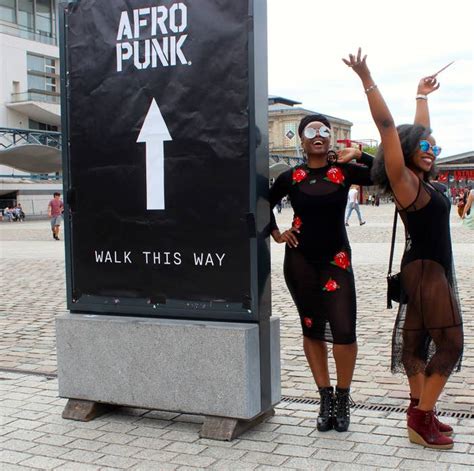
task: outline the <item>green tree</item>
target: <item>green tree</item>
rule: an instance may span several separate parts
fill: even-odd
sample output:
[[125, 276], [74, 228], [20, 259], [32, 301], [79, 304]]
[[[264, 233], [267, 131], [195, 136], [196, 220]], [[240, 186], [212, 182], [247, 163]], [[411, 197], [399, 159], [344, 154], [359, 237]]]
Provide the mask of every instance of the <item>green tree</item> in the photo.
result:
[[364, 146], [362, 150], [367, 153], [373, 156], [375, 156], [377, 152], [378, 148], [378, 146]]

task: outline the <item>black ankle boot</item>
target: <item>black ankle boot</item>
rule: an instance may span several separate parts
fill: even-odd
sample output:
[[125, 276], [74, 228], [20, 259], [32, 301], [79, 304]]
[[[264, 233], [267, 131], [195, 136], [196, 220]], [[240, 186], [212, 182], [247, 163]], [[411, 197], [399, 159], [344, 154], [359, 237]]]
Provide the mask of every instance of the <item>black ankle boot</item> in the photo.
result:
[[319, 389], [320, 397], [320, 409], [319, 414], [317, 418], [317, 430], [323, 432], [331, 430], [333, 427], [333, 417], [334, 397], [334, 393], [332, 385], [331, 387], [325, 387]]
[[336, 387], [334, 410], [334, 429], [339, 432], [343, 432], [347, 431], [350, 423], [350, 407], [355, 404], [350, 396], [350, 388], [343, 389]]

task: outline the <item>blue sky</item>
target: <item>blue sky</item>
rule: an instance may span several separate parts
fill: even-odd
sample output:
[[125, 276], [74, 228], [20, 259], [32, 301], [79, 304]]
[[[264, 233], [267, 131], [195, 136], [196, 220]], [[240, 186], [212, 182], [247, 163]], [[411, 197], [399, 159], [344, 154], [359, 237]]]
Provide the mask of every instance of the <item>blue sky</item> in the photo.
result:
[[419, 0], [400, 0], [389, 2], [377, 2], [373, 0], [342, 0], [333, 3], [314, 0], [268, 0], [269, 80], [269, 93], [301, 101], [304, 107], [353, 121], [352, 135], [354, 139], [379, 139], [378, 132], [372, 122], [364, 92], [357, 76], [342, 63], [341, 59], [360, 46], [368, 56], [367, 60], [374, 79], [383, 93], [397, 124], [412, 122], [415, 110], [415, 98], [417, 85], [420, 78], [435, 72], [454, 59], [454, 64], [438, 76], [441, 87], [429, 97], [433, 135], [443, 150], [441, 157], [474, 150], [474, 42], [472, 38], [472, 19], [474, 15], [474, 2], [470, 0], [452, 0], [448, 2], [423, 2]]

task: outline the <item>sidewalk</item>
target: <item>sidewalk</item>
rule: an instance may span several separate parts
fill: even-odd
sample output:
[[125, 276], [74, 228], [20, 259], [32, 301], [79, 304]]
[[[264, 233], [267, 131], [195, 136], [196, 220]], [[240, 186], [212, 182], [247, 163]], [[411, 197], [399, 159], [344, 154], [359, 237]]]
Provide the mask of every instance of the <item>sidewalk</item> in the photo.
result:
[[[406, 404], [407, 388], [403, 377], [390, 375], [389, 366], [391, 329], [396, 310], [385, 310], [385, 283], [393, 210], [391, 206], [371, 207], [362, 206], [362, 212], [368, 224], [359, 227], [354, 216], [348, 229], [352, 246], [358, 296], [358, 326], [359, 354], [353, 386], [353, 397], [360, 407], [353, 411], [350, 432], [342, 435], [336, 432], [320, 433], [315, 430], [317, 393], [302, 352], [299, 321], [284, 282], [282, 272], [283, 246], [272, 244], [272, 274], [273, 314], [281, 317], [282, 335], [282, 392], [286, 399], [276, 408], [276, 416], [230, 443], [198, 439], [201, 417], [165, 412], [122, 408], [88, 423], [66, 421], [60, 417], [66, 401], [57, 397], [56, 366], [54, 342], [54, 317], [65, 312], [64, 245], [51, 239], [47, 221], [28, 221], [24, 223], [0, 224], [0, 256], [1, 284], [2, 300], [0, 304], [0, 391], [0, 470], [22, 469], [106, 470], [115, 469], [178, 470], [197, 469], [345, 469], [471, 469], [474, 465], [474, 417], [474, 384], [474, 298], [472, 294], [472, 272], [474, 265], [474, 246], [471, 232], [461, 226], [453, 210], [452, 231], [458, 281], [464, 316], [466, 345], [462, 371], [450, 378], [439, 408], [449, 414], [443, 420], [455, 425], [455, 448], [447, 452], [427, 450], [410, 444], [406, 438], [405, 417], [397, 408]], [[288, 227], [291, 219], [290, 210], [284, 210], [277, 218], [283, 227]], [[402, 236], [399, 230], [396, 259], [400, 258]], [[293, 401], [308, 397], [308, 404]], [[385, 410], [374, 410], [376, 405], [384, 406]]]

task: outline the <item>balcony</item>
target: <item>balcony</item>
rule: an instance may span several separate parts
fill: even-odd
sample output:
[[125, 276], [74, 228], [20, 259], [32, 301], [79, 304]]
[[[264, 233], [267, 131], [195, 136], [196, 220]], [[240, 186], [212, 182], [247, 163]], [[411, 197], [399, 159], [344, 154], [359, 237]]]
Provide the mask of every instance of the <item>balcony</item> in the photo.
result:
[[57, 132], [30, 130], [11, 128], [0, 128], [0, 165], [6, 165], [21, 171], [42, 174], [61, 172], [61, 133]]
[[55, 126], [60, 126], [61, 121], [60, 114], [60, 97], [58, 93], [50, 93], [39, 90], [30, 90], [27, 92], [11, 94], [11, 102], [6, 104], [8, 108], [23, 114], [36, 121]]
[[0, 20], [0, 33], [7, 34], [11, 36], [14, 36], [33, 41], [39, 42], [50, 45], [57, 46], [57, 40], [56, 36], [50, 33], [41, 31], [34, 31], [33, 29], [29, 28], [16, 24], [11, 24]]

